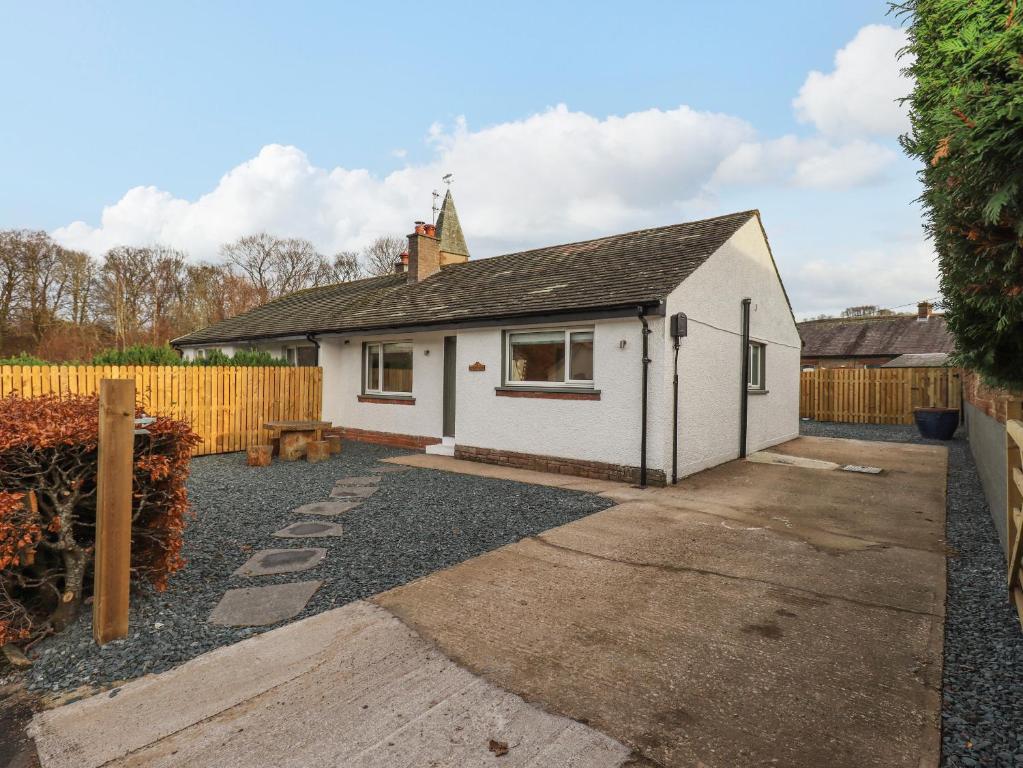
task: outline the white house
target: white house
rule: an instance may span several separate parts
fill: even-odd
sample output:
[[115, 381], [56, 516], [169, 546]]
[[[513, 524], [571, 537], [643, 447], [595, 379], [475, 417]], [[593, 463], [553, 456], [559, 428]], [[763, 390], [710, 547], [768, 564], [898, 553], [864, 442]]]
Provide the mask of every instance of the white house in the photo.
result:
[[[340, 427], [344, 437], [455, 455], [461, 458], [596, 477], [661, 484], [751, 452], [794, 438], [798, 433], [800, 337], [757, 210], [471, 261], [449, 192], [436, 226], [418, 223], [395, 274], [301, 291], [175, 340], [188, 358], [212, 349], [260, 348], [323, 369], [323, 418]], [[686, 335], [679, 339], [677, 429], [673, 406], [674, 346], [672, 315], [684, 313]]]

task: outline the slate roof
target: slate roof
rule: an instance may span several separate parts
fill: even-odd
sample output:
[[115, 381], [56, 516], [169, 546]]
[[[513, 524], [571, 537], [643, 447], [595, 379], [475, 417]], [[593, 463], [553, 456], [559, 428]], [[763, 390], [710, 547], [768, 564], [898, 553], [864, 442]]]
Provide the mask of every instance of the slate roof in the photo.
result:
[[899, 356], [881, 365], [882, 368], [928, 367], [947, 367], [949, 364], [949, 353], [908, 353]]
[[951, 353], [954, 349], [954, 341], [946, 326], [944, 316], [932, 315], [926, 320], [918, 320], [916, 314], [887, 317], [817, 320], [798, 323], [797, 327], [803, 342], [802, 357], [845, 357], [899, 355], [910, 353]]
[[469, 257], [469, 253], [459, 220], [450, 189], [446, 194], [436, 222], [437, 234], [439, 241], [439, 251]]
[[759, 215], [757, 211], [746, 211], [718, 217], [472, 261], [447, 267], [419, 283], [408, 283], [403, 273], [303, 290], [174, 340], [181, 345], [239, 341], [314, 333], [365, 331], [437, 324], [457, 324], [489, 319], [524, 318], [552, 313], [620, 309], [657, 304], [681, 283], [744, 224]]

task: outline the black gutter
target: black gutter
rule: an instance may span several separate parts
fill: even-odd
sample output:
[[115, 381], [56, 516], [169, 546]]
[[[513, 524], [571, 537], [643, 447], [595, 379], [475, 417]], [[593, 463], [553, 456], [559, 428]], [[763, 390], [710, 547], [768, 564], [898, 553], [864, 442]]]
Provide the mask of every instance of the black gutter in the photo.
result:
[[643, 339], [642, 350], [642, 364], [641, 447], [640, 476], [639, 487], [644, 489], [647, 485], [647, 445], [648, 423], [648, 370], [651, 360], [649, 356], [649, 336], [652, 332], [646, 320], [646, 307], [639, 305], [638, 310], [639, 319], [642, 324], [642, 335]]
[[[432, 323], [378, 326], [350, 329], [327, 328], [310, 331], [293, 331], [285, 333], [239, 337], [208, 338], [194, 340], [176, 339], [170, 343], [188, 346], [294, 338], [301, 338], [309, 335], [341, 337], [351, 337], [393, 332], [407, 333], [489, 327], [518, 323], [528, 324], [569, 322], [635, 316], [637, 304], [633, 303], [625, 306], [617, 305], [557, 313], [506, 314], [476, 319], [472, 318]], [[664, 304], [659, 298], [639, 305], [647, 309], [647, 316], [662, 316], [665, 311]]]
[[739, 458], [745, 458], [747, 454], [747, 442], [749, 362], [750, 316], [751, 298], [743, 298], [741, 304], [741, 352], [742, 356], [741, 373], [740, 420], [739, 451]]

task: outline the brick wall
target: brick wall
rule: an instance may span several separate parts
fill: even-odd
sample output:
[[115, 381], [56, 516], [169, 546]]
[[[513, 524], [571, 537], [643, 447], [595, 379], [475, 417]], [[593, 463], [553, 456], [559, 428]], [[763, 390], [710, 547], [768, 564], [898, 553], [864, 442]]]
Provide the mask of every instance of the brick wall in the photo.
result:
[[964, 400], [991, 417], [1004, 424], [1007, 416], [1008, 403], [1023, 399], [1023, 392], [1017, 392], [991, 387], [983, 383], [979, 375], [971, 371], [964, 371], [962, 375], [963, 396]]
[[426, 446], [442, 442], [440, 438], [383, 432], [346, 427], [339, 427], [325, 430], [324, 434], [338, 435], [344, 439], [383, 445], [413, 450], [424, 450]]
[[[636, 467], [575, 459], [513, 452], [467, 446], [455, 445], [455, 457], [459, 459], [495, 464], [530, 470], [637, 484], [639, 480], [640, 469]], [[648, 468], [647, 479], [649, 485], [662, 486], [666, 483], [665, 472]]]

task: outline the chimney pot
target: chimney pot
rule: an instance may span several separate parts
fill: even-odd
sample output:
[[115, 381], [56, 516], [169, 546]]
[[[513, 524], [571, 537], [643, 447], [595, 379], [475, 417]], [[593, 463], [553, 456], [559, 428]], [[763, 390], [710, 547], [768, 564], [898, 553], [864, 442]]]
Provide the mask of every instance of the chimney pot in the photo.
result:
[[424, 234], [431, 237], [436, 237], [436, 226], [432, 224], [424, 224]]
[[918, 302], [918, 320], [926, 320], [932, 315], [932, 304], [926, 301]]
[[425, 222], [421, 221], [417, 221], [413, 223], [415, 224], [414, 233], [420, 235], [425, 234]]

